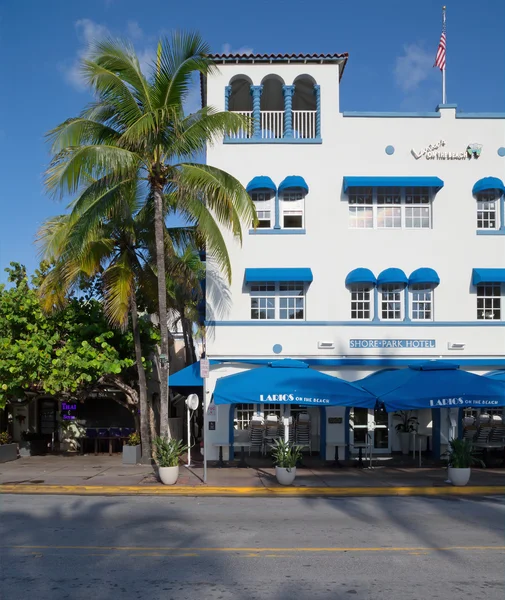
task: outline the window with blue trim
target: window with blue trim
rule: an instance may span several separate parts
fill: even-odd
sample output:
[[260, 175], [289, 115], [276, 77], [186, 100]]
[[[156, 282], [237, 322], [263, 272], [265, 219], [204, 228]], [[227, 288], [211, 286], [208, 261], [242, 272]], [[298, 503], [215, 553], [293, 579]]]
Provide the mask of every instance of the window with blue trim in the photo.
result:
[[250, 192], [250, 196], [255, 206], [258, 222], [257, 228], [272, 228], [275, 208], [275, 193], [271, 190], [258, 190]]
[[476, 286], [477, 292], [477, 320], [502, 320], [502, 301], [503, 291], [501, 283], [491, 283], [484, 283]]
[[282, 216], [281, 221], [281, 228], [286, 229], [304, 229], [304, 215], [305, 193], [303, 189], [281, 191], [281, 212]]
[[427, 187], [350, 187], [348, 191], [349, 213], [349, 227], [359, 229], [363, 228], [376, 229], [431, 229], [432, 196], [431, 189]]
[[372, 302], [373, 290], [372, 286], [364, 284], [357, 285], [353, 285], [349, 286], [351, 295], [351, 320], [371, 320], [373, 312], [373, 304]]
[[404, 284], [388, 283], [379, 286], [380, 298], [380, 319], [384, 321], [401, 321], [404, 317]]
[[433, 287], [426, 284], [414, 284], [409, 286], [411, 305], [411, 317], [412, 321], [428, 321], [433, 320]]
[[500, 225], [500, 217], [499, 213], [500, 205], [500, 199], [501, 195], [498, 190], [486, 190], [477, 194], [476, 193], [477, 207], [477, 230], [489, 230], [498, 229]]
[[250, 284], [251, 320], [305, 320], [305, 286], [304, 282], [259, 282]]

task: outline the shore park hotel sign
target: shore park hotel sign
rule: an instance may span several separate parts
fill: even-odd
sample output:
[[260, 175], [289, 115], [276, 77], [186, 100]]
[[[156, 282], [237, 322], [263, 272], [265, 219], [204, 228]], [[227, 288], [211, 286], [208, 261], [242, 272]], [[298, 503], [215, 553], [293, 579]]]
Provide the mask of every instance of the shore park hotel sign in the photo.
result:
[[482, 150], [482, 144], [474, 143], [470, 143], [464, 151], [459, 151], [455, 152], [445, 150], [446, 142], [441, 138], [440, 140], [419, 150], [412, 148], [411, 152], [416, 160], [424, 156], [428, 160], [462, 160], [475, 158], [478, 159]]

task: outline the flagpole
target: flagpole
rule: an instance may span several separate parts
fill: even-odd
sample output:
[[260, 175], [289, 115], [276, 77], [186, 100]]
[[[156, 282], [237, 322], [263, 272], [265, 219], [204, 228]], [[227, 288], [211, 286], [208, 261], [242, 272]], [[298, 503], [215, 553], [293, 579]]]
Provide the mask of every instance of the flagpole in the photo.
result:
[[[444, 67], [442, 71], [442, 104], [445, 105], [446, 103], [446, 69], [444, 64]], [[443, 26], [444, 32], [446, 29], [446, 6], [443, 6], [442, 10], [443, 12]]]

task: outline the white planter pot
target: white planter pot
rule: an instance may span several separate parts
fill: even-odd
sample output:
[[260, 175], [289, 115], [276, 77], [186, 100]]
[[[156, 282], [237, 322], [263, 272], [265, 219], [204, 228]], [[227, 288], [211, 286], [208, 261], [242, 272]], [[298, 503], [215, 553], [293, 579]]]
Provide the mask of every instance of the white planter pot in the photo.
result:
[[448, 477], [452, 484], [456, 486], [465, 486], [468, 482], [470, 478], [471, 472], [471, 468], [458, 468], [448, 467]]
[[296, 467], [291, 468], [289, 469], [276, 466], [276, 478], [279, 484], [288, 486], [292, 484], [295, 478], [296, 474]]
[[403, 455], [407, 455], [409, 454], [410, 444], [410, 440], [411, 434], [408, 432], [400, 432], [400, 438], [401, 450]]
[[159, 477], [162, 483], [166, 485], [174, 485], [177, 481], [179, 473], [179, 465], [174, 467], [158, 467]]

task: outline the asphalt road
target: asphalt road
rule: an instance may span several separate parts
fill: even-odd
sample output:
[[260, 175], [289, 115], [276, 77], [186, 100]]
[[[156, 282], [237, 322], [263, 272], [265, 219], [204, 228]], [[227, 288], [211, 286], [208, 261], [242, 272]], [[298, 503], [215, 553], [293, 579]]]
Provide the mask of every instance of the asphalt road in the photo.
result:
[[37, 600], [87, 599], [197, 600], [354, 600], [471, 599], [502, 600], [505, 596], [505, 505], [502, 498], [468, 499], [396, 498], [294, 499], [126, 497], [0, 496], [0, 599], [33, 598]]

